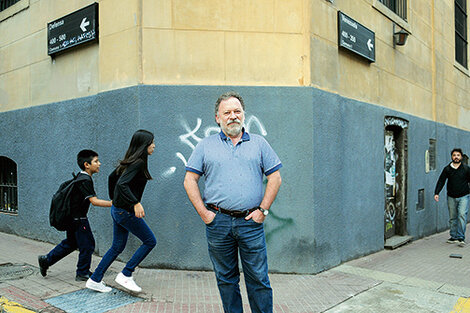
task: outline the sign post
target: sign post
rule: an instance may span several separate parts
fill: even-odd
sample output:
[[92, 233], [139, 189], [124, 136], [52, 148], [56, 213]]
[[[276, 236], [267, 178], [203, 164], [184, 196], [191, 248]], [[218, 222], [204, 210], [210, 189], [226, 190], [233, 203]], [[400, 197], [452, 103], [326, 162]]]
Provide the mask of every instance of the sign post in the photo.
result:
[[344, 48], [357, 54], [371, 62], [375, 62], [375, 33], [340, 11], [338, 11], [338, 36], [339, 46]]
[[52, 55], [82, 44], [99, 40], [98, 39], [98, 3], [94, 3], [90, 5], [47, 24], [48, 38], [48, 55]]

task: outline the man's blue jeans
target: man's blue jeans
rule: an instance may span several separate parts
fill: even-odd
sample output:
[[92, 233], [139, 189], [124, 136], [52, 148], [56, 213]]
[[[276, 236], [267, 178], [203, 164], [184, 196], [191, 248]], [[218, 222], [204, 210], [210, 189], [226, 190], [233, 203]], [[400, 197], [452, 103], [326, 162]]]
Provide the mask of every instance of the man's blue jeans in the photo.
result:
[[243, 312], [242, 301], [239, 286], [239, 282], [240, 278], [238, 260], [238, 254], [240, 254], [250, 306], [253, 313], [271, 313], [273, 310], [273, 304], [272, 289], [269, 282], [266, 245], [263, 224], [256, 223], [251, 219], [247, 221], [243, 218], [236, 218], [221, 213], [217, 213], [213, 221], [206, 226], [206, 233], [208, 244], [209, 253], [217, 279], [218, 286], [225, 313], [236, 313]]
[[141, 240], [142, 244], [127, 263], [122, 272], [125, 276], [130, 277], [135, 269], [156, 245], [156, 238], [151, 230], [142, 218], [137, 218], [134, 214], [122, 209], [111, 206], [111, 213], [113, 220], [113, 242], [111, 247], [106, 253], [91, 277], [92, 281], [99, 282], [103, 279], [104, 274], [111, 264], [124, 249], [126, 245], [129, 233], [130, 232]]
[[461, 240], [465, 240], [465, 233], [467, 221], [468, 206], [470, 195], [467, 195], [459, 198], [455, 198], [448, 196], [447, 200], [449, 212], [450, 224], [450, 237], [456, 239]]

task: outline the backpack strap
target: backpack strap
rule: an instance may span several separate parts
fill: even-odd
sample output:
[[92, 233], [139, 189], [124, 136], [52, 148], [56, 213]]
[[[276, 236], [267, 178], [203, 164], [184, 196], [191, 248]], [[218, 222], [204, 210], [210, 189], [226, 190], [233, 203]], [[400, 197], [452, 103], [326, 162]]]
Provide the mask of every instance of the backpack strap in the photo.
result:
[[74, 178], [73, 182], [75, 183], [80, 181], [91, 180], [93, 180], [92, 179], [90, 175], [79, 172], [76, 174], [72, 173], [72, 174]]

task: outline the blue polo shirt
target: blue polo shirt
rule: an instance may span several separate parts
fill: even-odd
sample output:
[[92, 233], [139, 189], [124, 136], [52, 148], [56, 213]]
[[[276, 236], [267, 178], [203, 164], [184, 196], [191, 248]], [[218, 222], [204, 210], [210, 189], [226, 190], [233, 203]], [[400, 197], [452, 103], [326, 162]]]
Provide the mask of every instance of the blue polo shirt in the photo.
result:
[[261, 136], [244, 132], [240, 141], [234, 147], [230, 138], [221, 131], [220, 133], [204, 138], [196, 147], [188, 161], [186, 169], [199, 175], [205, 175], [205, 186], [203, 200], [206, 204], [210, 203], [222, 208], [230, 210], [246, 210], [260, 205], [264, 194], [263, 181], [263, 174], [267, 176], [280, 169], [282, 165], [280, 160], [267, 141]]

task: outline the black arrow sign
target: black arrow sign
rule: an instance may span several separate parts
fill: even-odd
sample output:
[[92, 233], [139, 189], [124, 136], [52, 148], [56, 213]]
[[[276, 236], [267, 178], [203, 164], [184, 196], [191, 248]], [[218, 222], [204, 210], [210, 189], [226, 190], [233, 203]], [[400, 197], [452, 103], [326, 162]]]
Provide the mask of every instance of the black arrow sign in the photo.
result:
[[98, 40], [98, 3], [94, 3], [90, 5], [47, 24], [48, 36], [48, 55], [53, 55], [64, 50], [86, 43]]
[[340, 11], [338, 11], [338, 36], [339, 46], [351, 51], [367, 59], [372, 62], [375, 62], [375, 33]]

